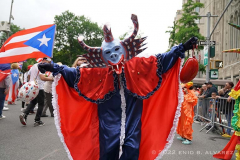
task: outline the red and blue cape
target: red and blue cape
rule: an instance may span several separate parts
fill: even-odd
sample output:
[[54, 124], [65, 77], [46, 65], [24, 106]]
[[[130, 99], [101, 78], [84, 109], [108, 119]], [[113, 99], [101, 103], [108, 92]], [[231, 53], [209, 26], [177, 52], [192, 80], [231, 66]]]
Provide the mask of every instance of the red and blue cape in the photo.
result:
[[[182, 43], [178, 46], [173, 47], [171, 51], [163, 54], [159, 54], [148, 58], [142, 57], [135, 57], [124, 64], [124, 68], [122, 74], [118, 75], [109, 68], [71, 68], [54, 64], [54, 68], [53, 75], [55, 75], [55, 80], [53, 86], [53, 93], [54, 97], [53, 102], [55, 118], [55, 122], [60, 138], [63, 143], [68, 154], [69, 159], [80, 160], [118, 160], [116, 159], [125, 160], [129, 159], [134, 160], [147, 160], [160, 159], [167, 150], [172, 144], [178, 121], [180, 114], [180, 109], [182, 101], [182, 91], [180, 87], [179, 76], [181, 65], [181, 58], [184, 58], [184, 49]], [[121, 100], [120, 83], [124, 90], [125, 104]]]

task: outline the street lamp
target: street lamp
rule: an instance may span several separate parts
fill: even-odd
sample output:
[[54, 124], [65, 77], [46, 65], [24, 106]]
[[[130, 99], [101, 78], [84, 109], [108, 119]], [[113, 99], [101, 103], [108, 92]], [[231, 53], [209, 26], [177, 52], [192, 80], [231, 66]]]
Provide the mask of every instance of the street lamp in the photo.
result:
[[[12, 14], [12, 9], [14, 0], [12, 0], [11, 5], [10, 13], [9, 20], [9, 29], [11, 25], [11, 19], [15, 20], [14, 19], [14, 18]], [[9, 38], [10, 32], [11, 31], [7, 32], [7, 38]]]

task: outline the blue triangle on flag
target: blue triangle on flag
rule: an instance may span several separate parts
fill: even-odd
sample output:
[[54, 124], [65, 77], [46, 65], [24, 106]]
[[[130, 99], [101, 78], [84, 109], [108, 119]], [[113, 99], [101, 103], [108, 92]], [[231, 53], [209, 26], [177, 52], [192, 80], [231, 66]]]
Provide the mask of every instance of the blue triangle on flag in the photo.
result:
[[32, 47], [37, 49], [48, 56], [48, 57], [52, 57], [52, 56], [54, 41], [56, 26], [57, 25], [54, 25], [44, 30], [37, 35], [33, 37], [24, 43], [24, 44]]

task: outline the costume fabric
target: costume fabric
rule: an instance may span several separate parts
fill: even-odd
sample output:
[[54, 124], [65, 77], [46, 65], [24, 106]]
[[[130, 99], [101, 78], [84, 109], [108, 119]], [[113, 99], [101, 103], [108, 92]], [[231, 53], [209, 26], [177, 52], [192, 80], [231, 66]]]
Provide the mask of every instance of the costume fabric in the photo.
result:
[[[53, 84], [53, 100], [55, 124], [56, 124], [60, 138], [64, 145], [70, 159], [78, 160], [87, 159], [115, 160], [119, 159], [124, 160], [128, 159], [135, 160], [160, 159], [165, 151], [171, 146], [174, 136], [180, 114], [180, 109], [183, 97], [179, 81], [179, 75], [182, 63], [180, 58], [184, 57], [184, 49], [182, 43], [178, 46], [173, 47], [171, 51], [163, 54], [159, 54], [148, 58], [142, 57], [136, 57], [125, 63], [121, 74], [117, 75], [111, 68], [70, 68], [64, 65], [60, 66], [54, 63], [53, 74], [55, 77]], [[126, 105], [122, 105], [120, 91], [120, 83], [123, 86]]]
[[192, 135], [193, 131], [192, 126], [194, 115], [194, 107], [197, 103], [197, 98], [193, 91], [188, 89], [188, 94], [184, 94], [184, 100], [182, 104], [181, 112], [181, 116], [180, 116], [177, 129], [177, 133], [183, 138], [190, 140], [192, 140]]

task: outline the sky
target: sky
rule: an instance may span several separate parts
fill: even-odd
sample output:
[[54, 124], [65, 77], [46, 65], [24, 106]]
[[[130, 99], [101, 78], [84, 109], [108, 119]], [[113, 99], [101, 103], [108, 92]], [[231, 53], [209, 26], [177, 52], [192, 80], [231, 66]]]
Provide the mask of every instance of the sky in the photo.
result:
[[[168, 49], [168, 44], [169, 34], [164, 32], [168, 30], [168, 26], [172, 26], [176, 12], [182, 8], [182, 0], [137, 0], [122, 0], [118, 1], [114, 0], [14, 0], [12, 14], [14, 18], [12, 23], [26, 29], [48, 24], [54, 24], [54, 15], [59, 15], [63, 12], [68, 10], [78, 16], [84, 15], [86, 17], [90, 18], [92, 22], [97, 22], [100, 27], [107, 23], [110, 23], [113, 36], [117, 38], [129, 30], [129, 28], [133, 26], [131, 19], [131, 14], [135, 14], [138, 16], [139, 26], [139, 30], [143, 37], [146, 36], [148, 37], [146, 41], [148, 48], [144, 51], [152, 54], [163, 53]], [[11, 0], [0, 0], [0, 21], [9, 21], [10, 10], [11, 4]]]

